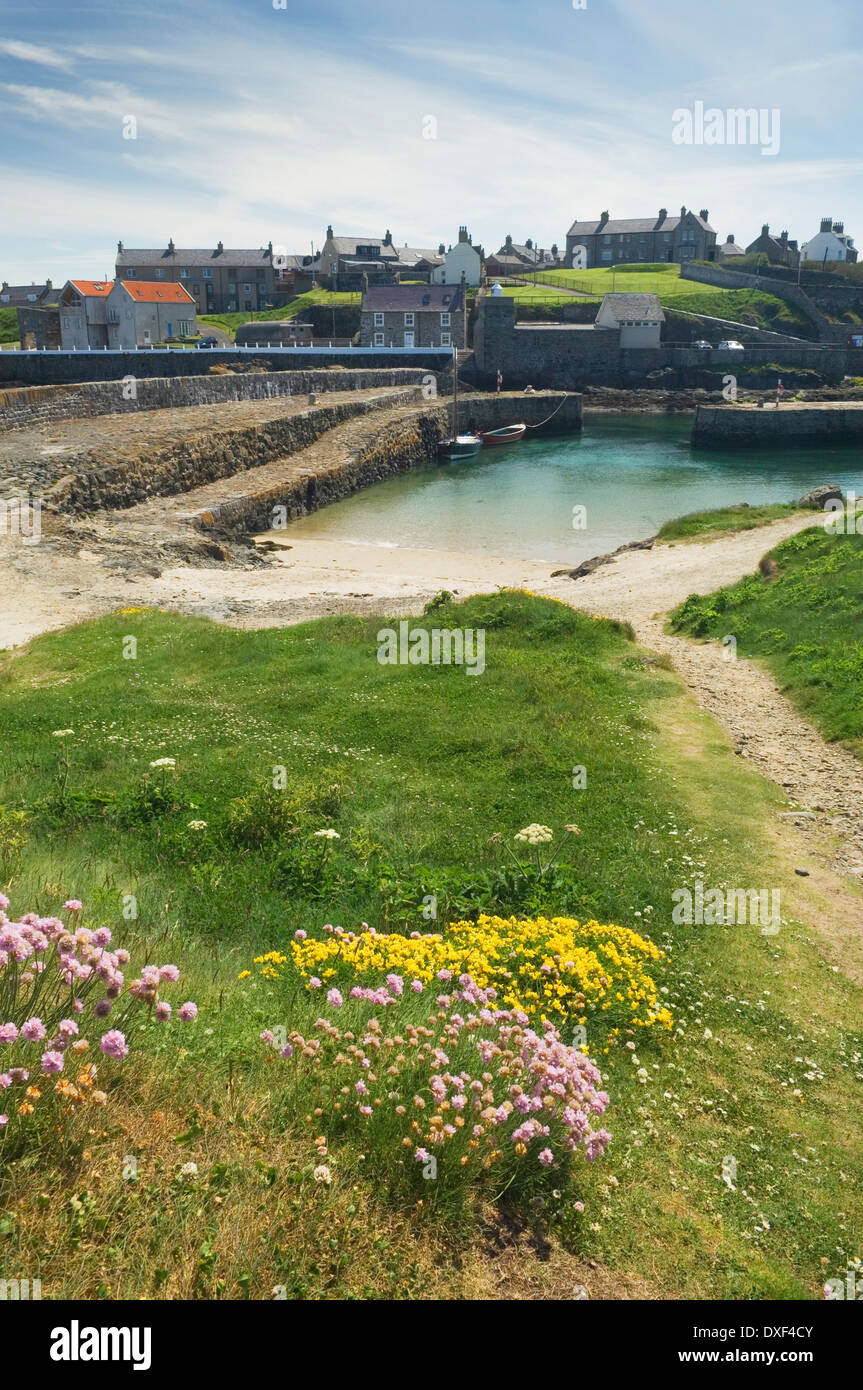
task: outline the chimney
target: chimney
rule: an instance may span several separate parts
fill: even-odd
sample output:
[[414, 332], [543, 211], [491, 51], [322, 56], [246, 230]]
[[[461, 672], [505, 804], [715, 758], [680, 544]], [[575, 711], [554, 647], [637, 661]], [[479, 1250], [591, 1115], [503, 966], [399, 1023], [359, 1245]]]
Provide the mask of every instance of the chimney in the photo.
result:
[[664, 221], [667, 217], [668, 213], [667, 209], [663, 207], [659, 209], [659, 214], [658, 219], [660, 223]]
[[326, 239], [329, 240], [333, 239], [333, 229], [331, 225], [328, 225], [326, 231]]
[[727, 242], [734, 245], [735, 238], [733, 233], [727, 235]]
[[49, 290], [53, 288], [52, 281], [50, 278], [46, 280], [46, 289]]
[[844, 224], [843, 220], [838, 222], [834, 222], [832, 230], [836, 234], [841, 236], [844, 232]]
[[682, 205], [680, 209], [680, 217], [681, 219], [685, 217], [687, 210], [685, 206], [686, 205]]
[[761, 230], [761, 236], [767, 236], [769, 233], [769, 224], [763, 224]]
[[124, 245], [122, 240], [118, 240], [117, 249], [118, 253], [122, 253], [124, 250]]
[[707, 222], [709, 219], [708, 209], [704, 208], [699, 211], [699, 216], [702, 221]]
[[168, 250], [172, 255], [175, 250], [175, 245], [173, 240], [171, 237], [168, 244]]
[[273, 252], [273, 244], [271, 239], [268, 243], [267, 250], [269, 255], [272, 256]]
[[466, 226], [459, 226], [459, 234], [458, 238], [459, 242], [467, 243], [469, 241], [468, 234]]
[[822, 233], [829, 233], [832, 229], [832, 218], [829, 217], [821, 219], [819, 231]]
[[533, 242], [531, 238], [527, 238], [525, 245], [529, 249], [533, 250]]
[[446, 254], [445, 247], [444, 243], [440, 243], [438, 249], [438, 256], [442, 256]]
[[600, 221], [600, 225], [605, 225], [609, 220], [609, 214], [608, 210], [604, 210], [601, 214]]
[[391, 231], [387, 229], [383, 240], [383, 244], [387, 246], [392, 246], [392, 236]]
[[787, 246], [788, 240], [788, 230], [783, 230], [780, 235], [779, 240], [783, 247]]
[[224, 250], [223, 242], [220, 240], [217, 245], [217, 251], [220, 255]]
[[510, 248], [512, 245], [512, 238], [511, 234], [507, 234], [505, 240], [505, 244], [506, 248]]

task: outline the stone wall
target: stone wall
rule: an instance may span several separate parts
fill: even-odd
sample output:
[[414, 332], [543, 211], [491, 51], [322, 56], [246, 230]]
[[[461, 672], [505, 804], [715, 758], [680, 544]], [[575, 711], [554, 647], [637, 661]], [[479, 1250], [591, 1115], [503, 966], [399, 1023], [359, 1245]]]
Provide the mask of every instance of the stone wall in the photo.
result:
[[425, 349], [401, 352], [354, 349], [305, 349], [300, 347], [277, 350], [173, 350], [65, 352], [0, 352], [0, 385], [19, 386], [105, 381], [118, 381], [129, 374], [139, 379], [152, 377], [199, 375], [213, 364], [238, 365], [252, 357], [273, 372], [341, 367], [368, 369], [421, 368], [435, 371], [447, 364], [451, 356], [449, 349], [437, 350]]
[[777, 409], [768, 405], [763, 408], [699, 405], [696, 410], [691, 439], [693, 446], [718, 448], [765, 447], [808, 445], [817, 442], [840, 443], [860, 443], [863, 439], [863, 405], [826, 405], [807, 407], [788, 405]]
[[145, 410], [165, 409], [233, 401], [244, 401], [302, 394], [312, 390], [324, 392], [420, 385], [428, 373], [421, 368], [379, 370], [374, 369], [259, 372], [139, 379], [134, 384], [136, 399], [126, 399], [122, 381], [81, 383], [67, 386], [41, 386], [0, 391], [0, 430], [27, 427], [45, 422]]
[[802, 309], [815, 325], [822, 341], [840, 341], [835, 325], [830, 323], [805, 290], [795, 284], [768, 276], [728, 270], [723, 267], [687, 264], [681, 266], [681, 278], [710, 284], [724, 288], [746, 288], [757, 289], [773, 294]]

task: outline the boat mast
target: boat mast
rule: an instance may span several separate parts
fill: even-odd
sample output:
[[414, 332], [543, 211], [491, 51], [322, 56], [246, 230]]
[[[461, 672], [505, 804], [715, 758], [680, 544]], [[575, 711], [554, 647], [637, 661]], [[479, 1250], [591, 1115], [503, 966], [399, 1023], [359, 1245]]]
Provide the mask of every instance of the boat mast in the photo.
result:
[[458, 349], [456, 345], [453, 345], [453, 361], [454, 381], [453, 394], [454, 420], [453, 437], [457, 440], [459, 433], [458, 385]]

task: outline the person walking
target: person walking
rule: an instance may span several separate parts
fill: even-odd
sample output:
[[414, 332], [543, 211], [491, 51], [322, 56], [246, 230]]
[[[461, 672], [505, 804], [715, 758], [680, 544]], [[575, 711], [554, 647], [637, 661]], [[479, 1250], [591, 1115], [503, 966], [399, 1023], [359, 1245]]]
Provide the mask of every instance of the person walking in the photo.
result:
[[778, 408], [780, 404], [784, 390], [782, 380], [779, 379], [777, 386], [775, 407]]
[[496, 389], [497, 393], [500, 393], [502, 386], [503, 381], [502, 374], [499, 369], [497, 373], [496, 384]]

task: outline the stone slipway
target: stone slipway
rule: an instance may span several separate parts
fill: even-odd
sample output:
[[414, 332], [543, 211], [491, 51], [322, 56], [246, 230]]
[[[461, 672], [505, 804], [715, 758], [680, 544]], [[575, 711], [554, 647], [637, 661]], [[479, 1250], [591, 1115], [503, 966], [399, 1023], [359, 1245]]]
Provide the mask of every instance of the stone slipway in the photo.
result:
[[[423, 399], [419, 388], [407, 387], [367, 394], [357, 391], [327, 394], [315, 405], [296, 399], [200, 407], [180, 412], [160, 411], [149, 418], [119, 419], [119, 430], [80, 457], [45, 493], [46, 505], [61, 512], [81, 513], [130, 507], [152, 496], [187, 492], [203, 484], [231, 476], [302, 449], [347, 420]], [[108, 421], [99, 421], [100, 433]]]
[[[272, 528], [275, 508], [285, 508], [279, 519], [289, 520], [308, 513], [370, 485], [435, 459], [438, 442], [450, 433], [450, 402], [441, 401], [419, 409], [415, 403], [378, 410], [372, 418], [354, 419], [334, 428], [304, 449], [247, 470], [242, 477], [226, 477], [184, 495], [150, 503], [134, 509], [127, 521], [169, 527], [184, 523], [222, 534], [260, 532]], [[526, 396], [520, 393], [464, 396], [462, 402], [461, 420], [484, 430], [519, 421], [548, 430], [581, 429], [581, 397], [561, 392], [544, 392]]]

